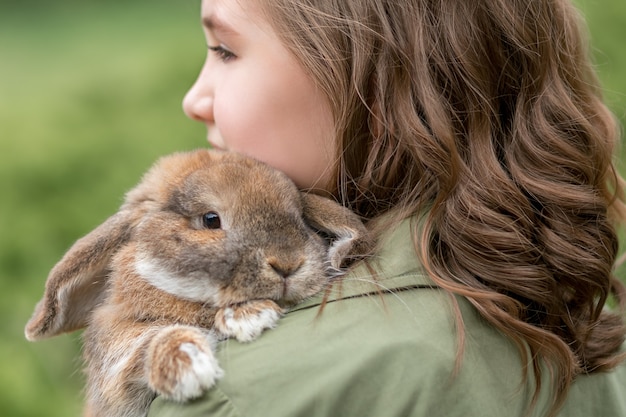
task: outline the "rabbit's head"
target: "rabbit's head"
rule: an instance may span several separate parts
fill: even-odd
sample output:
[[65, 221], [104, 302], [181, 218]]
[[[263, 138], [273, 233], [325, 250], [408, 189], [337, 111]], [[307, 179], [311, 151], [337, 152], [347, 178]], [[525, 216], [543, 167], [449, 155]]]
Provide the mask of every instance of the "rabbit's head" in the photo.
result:
[[75, 243], [49, 274], [44, 295], [26, 327], [26, 338], [36, 340], [84, 327], [93, 308], [102, 302], [112, 261], [121, 248], [132, 248], [132, 264], [122, 269], [132, 271], [156, 288], [181, 298], [220, 307], [256, 299], [271, 299], [289, 304], [297, 302], [321, 290], [349, 254], [354, 252], [366, 234], [364, 226], [353, 213], [331, 200], [299, 191], [285, 175], [260, 162], [233, 153], [200, 150], [193, 152], [176, 154], [160, 159], [144, 177], [139, 185], [129, 192], [121, 209], [93, 231]]

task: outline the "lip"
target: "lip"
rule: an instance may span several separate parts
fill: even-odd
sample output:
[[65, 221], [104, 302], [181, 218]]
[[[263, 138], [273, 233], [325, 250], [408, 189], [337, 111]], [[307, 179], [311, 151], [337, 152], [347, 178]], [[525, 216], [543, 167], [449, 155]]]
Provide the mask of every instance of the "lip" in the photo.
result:
[[210, 141], [208, 141], [210, 148], [214, 150], [221, 151], [225, 151], [225, 149], [221, 147], [216, 145]]
[[221, 145], [216, 144], [214, 140], [212, 140], [210, 135], [208, 135], [207, 140], [208, 143], [210, 148], [216, 150], [224, 151], [225, 150], [224, 147], [220, 146]]
[[211, 148], [217, 150], [225, 151], [227, 149], [223, 146], [223, 142], [221, 141], [221, 137], [219, 133], [216, 129], [214, 125], [210, 125], [212, 126], [207, 126], [207, 141], [210, 147]]

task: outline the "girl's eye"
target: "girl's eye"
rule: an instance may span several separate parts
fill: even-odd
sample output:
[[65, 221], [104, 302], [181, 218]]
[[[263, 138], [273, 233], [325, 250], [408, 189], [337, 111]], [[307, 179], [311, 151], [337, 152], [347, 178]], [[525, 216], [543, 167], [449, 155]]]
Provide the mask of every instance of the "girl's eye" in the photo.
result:
[[226, 62], [236, 57], [233, 53], [221, 45], [217, 45], [219, 46], [208, 46], [209, 50], [216, 54], [216, 55], [221, 61]]
[[220, 229], [221, 227], [221, 221], [219, 215], [215, 212], [208, 212], [202, 216], [202, 221], [205, 228], [210, 229]]

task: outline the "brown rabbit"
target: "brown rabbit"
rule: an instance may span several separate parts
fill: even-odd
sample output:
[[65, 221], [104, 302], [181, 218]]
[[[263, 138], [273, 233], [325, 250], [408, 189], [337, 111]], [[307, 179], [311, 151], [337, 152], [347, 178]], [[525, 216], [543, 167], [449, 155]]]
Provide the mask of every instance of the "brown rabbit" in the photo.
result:
[[347, 256], [364, 248], [366, 230], [356, 215], [331, 200], [298, 191], [286, 176], [264, 164], [236, 154], [205, 150], [163, 157], [127, 195], [119, 211], [90, 233], [75, 243], [49, 274], [43, 296], [26, 328], [26, 337], [32, 341], [87, 327], [83, 336], [87, 378], [87, 402], [85, 415], [93, 417], [144, 416], [156, 393], [180, 402], [200, 395], [223, 374], [213, 354], [214, 341], [229, 336], [248, 342], [276, 324], [285, 306], [298, 302], [320, 291], [339, 270]]

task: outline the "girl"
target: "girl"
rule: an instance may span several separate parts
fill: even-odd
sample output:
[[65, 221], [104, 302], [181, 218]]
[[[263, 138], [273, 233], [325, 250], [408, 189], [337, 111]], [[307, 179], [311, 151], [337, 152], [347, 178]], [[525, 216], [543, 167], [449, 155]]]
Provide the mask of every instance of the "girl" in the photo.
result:
[[626, 376], [623, 315], [604, 310], [609, 297], [624, 307], [626, 289], [612, 274], [618, 246], [614, 222], [625, 219], [623, 184], [610, 160], [619, 135], [616, 123], [603, 103], [581, 31], [581, 20], [569, 0], [202, 0], [202, 16], [209, 52], [203, 71], [183, 102], [187, 115], [207, 124], [210, 145], [250, 155], [286, 172], [301, 188], [333, 196], [364, 217], [379, 246], [368, 261], [356, 264], [338, 286], [290, 311], [278, 327], [248, 347], [229, 340], [218, 349], [226, 377], [200, 400], [183, 405], [156, 399], [149, 416], [546, 416], [626, 416]]

